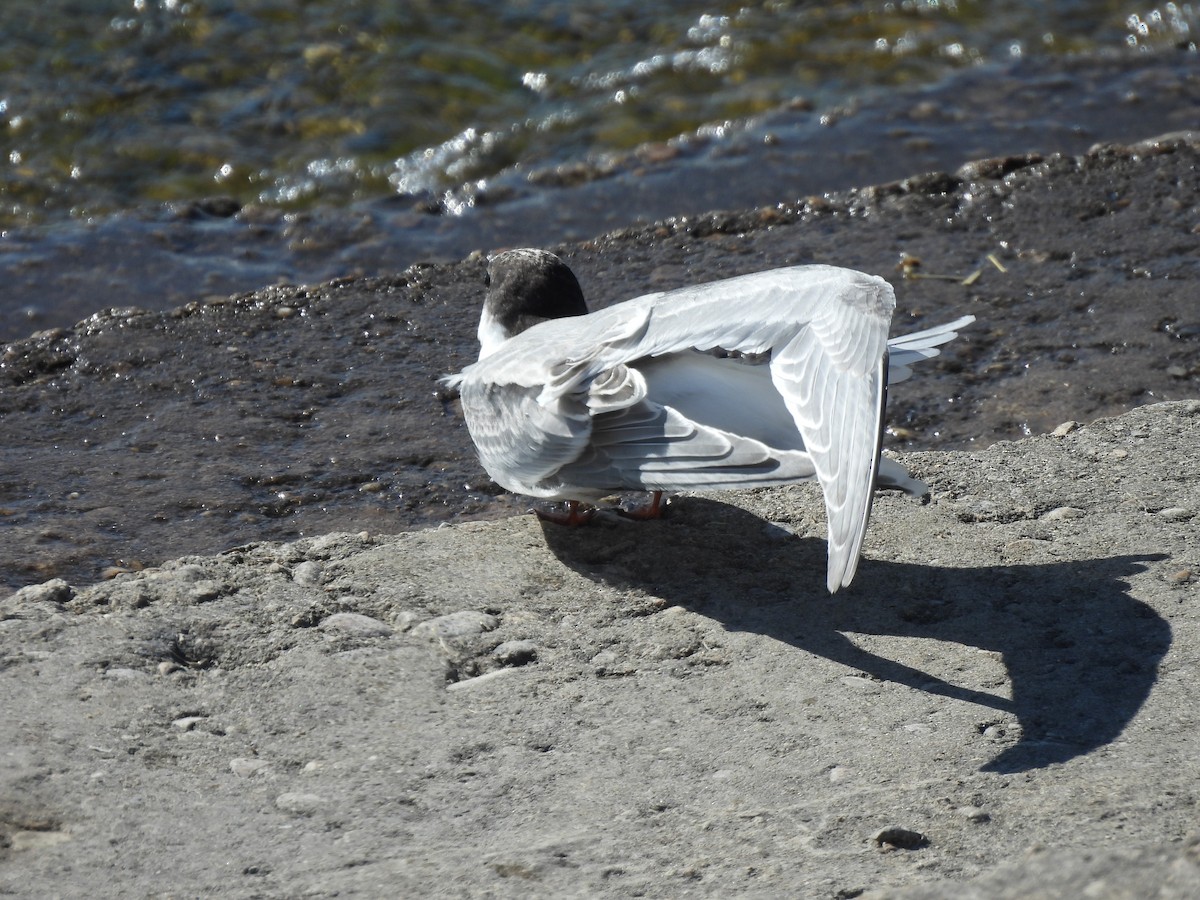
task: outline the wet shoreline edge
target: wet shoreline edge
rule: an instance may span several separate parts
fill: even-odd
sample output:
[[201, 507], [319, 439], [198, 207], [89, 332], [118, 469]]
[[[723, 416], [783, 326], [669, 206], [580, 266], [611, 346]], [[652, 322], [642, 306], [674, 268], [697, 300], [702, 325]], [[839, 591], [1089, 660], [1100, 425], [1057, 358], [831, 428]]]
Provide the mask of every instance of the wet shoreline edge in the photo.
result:
[[[340, 279], [318, 286], [280, 286], [160, 313], [120, 309], [0, 347], [0, 416], [11, 439], [5, 451], [9, 477], [0, 498], [11, 553], [2, 561], [9, 589], [63, 575], [75, 581], [138, 568], [184, 552], [210, 552], [255, 539], [288, 539], [337, 529], [401, 530], [513, 512], [521, 503], [497, 494], [478, 470], [452, 401], [438, 393], [435, 378], [471, 360], [483, 264], [471, 257], [461, 263], [413, 265], [394, 277]], [[1062, 421], [1112, 415], [1142, 403], [1197, 395], [1194, 306], [1198, 223], [1178, 190], [1195, 181], [1196, 135], [1170, 135], [1130, 146], [1103, 146], [1082, 157], [1009, 157], [773, 207], [677, 218], [556, 248], [576, 270], [592, 303], [602, 305], [661, 288], [799, 262], [833, 262], [883, 274], [895, 282], [901, 301], [896, 330], [971, 311], [982, 320], [937, 367], [894, 399], [891, 446], [902, 450], [974, 446], [1049, 430]], [[902, 254], [920, 261], [913, 279], [894, 268]], [[992, 255], [1002, 266], [963, 284]]]

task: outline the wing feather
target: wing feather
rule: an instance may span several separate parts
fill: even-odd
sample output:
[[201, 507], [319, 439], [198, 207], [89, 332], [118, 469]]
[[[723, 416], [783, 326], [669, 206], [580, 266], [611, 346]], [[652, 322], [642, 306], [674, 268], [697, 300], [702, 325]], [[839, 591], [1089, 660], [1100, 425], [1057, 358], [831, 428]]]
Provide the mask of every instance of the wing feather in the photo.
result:
[[976, 317], [968, 315], [948, 323], [897, 337], [888, 342], [890, 354], [889, 384], [900, 383], [911, 376], [911, 366], [916, 363], [940, 355], [940, 346], [954, 339], [958, 334], [958, 330], [974, 322]]
[[890, 289], [877, 288], [876, 302], [864, 302], [860, 284], [847, 303], [825, 305], [806, 328], [774, 355], [771, 365], [773, 378], [801, 433], [826, 499], [829, 550], [828, 587], [831, 592], [849, 584], [855, 572], [871, 509], [885, 403], [887, 330], [893, 301]]

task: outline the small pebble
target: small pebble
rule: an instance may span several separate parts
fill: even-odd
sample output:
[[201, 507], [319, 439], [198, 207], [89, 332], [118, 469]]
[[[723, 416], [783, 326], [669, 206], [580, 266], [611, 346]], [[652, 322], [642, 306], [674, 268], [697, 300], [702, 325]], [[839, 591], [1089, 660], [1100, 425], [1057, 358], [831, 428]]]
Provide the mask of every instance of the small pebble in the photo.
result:
[[53, 846], [70, 840], [72, 836], [67, 830], [52, 829], [47, 830], [21, 829], [14, 830], [11, 834], [9, 840], [9, 848], [19, 853], [23, 851], [41, 851]]
[[367, 637], [386, 636], [392, 634], [392, 628], [384, 622], [362, 614], [347, 612], [340, 612], [329, 616], [322, 620], [318, 627], [325, 631], [334, 631], [360, 637]]
[[503, 642], [492, 651], [493, 657], [504, 666], [518, 666], [527, 664], [536, 660], [538, 653], [537, 645], [531, 640], [515, 640]]
[[235, 758], [230, 761], [230, 770], [239, 777], [246, 778], [250, 777], [261, 772], [267, 768], [267, 763], [263, 760], [251, 758]]
[[320, 563], [313, 561], [305, 561], [296, 566], [292, 572], [292, 580], [296, 583], [302, 585], [315, 585], [319, 583], [321, 575], [323, 571], [323, 567]]
[[1067, 506], [1062, 506], [1051, 510], [1044, 514], [1041, 518], [1048, 521], [1056, 521], [1083, 518], [1086, 514], [1084, 510], [1078, 508]]
[[323, 797], [313, 794], [294, 792], [288, 792], [278, 796], [275, 801], [276, 807], [283, 811], [296, 815], [311, 816], [322, 808], [326, 802]]
[[176, 729], [183, 732], [188, 732], [194, 730], [197, 725], [205, 721], [206, 716], [188, 716], [177, 719], [172, 722], [172, 726]]
[[921, 832], [897, 826], [890, 826], [880, 830], [872, 838], [873, 842], [878, 846], [885, 849], [899, 849], [914, 850], [922, 848], [928, 845], [929, 841]]
[[1074, 421], [1067, 421], [1056, 427], [1051, 433], [1054, 437], [1063, 437], [1077, 430], [1081, 427], [1081, 423]]
[[636, 672], [636, 666], [627, 660], [621, 658], [619, 654], [611, 649], [606, 649], [596, 654], [590, 661], [593, 666], [596, 675], [602, 677], [618, 677], [630, 675]]
[[476, 610], [463, 610], [457, 612], [437, 617], [418, 624], [412, 630], [412, 634], [423, 637], [445, 639], [471, 636], [496, 629], [500, 622], [495, 616]]
[[842, 676], [840, 681], [847, 686], [867, 690], [879, 690], [879, 683], [869, 678], [861, 676]]
[[955, 514], [960, 521], [970, 523], [994, 521], [1001, 518], [1000, 507], [993, 501], [970, 496], [965, 496], [954, 502], [952, 507]]
[[392, 618], [392, 625], [394, 629], [402, 632], [407, 631], [412, 627], [417, 617], [415, 613], [410, 610], [403, 610], [394, 614]]
[[618, 661], [619, 657], [616, 651], [610, 648], [599, 651], [593, 656], [590, 661], [593, 665], [600, 666], [608, 666]]
[[332, 533], [313, 538], [308, 548], [308, 553], [313, 556], [342, 548], [351, 546], [355, 543], [363, 543], [369, 539], [369, 533], [365, 531], [352, 534]]
[[517, 670], [510, 668], [501, 668], [478, 676], [451, 683], [447, 687], [447, 691], [466, 691], [484, 686], [510, 675]]
[[217, 582], [210, 580], [203, 580], [195, 583], [188, 592], [189, 599], [197, 603], [209, 602], [220, 597], [220, 586]]
[[975, 823], [984, 823], [990, 821], [990, 814], [978, 807], [974, 806], [964, 806], [957, 809], [958, 814]]

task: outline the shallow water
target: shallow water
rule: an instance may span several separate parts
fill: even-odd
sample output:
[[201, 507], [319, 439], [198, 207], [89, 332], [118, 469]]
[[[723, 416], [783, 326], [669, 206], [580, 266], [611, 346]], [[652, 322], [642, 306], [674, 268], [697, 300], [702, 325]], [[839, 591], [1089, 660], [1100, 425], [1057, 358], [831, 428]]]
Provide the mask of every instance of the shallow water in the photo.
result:
[[825, 109], [876, 92], [931, 83], [979, 64], [1113, 51], [1170, 49], [1193, 41], [1198, 15], [1193, 5], [1096, 2], [990, 4], [939, 0], [744, 5], [716, 0], [667, 0], [652, 5], [624, 0], [536, 0], [499, 6], [482, 0], [369, 4], [352, 0], [205, 2], [150, 0], [80, 4], [71, 0], [8, 0], [0, 12], [3, 106], [10, 142], [0, 227], [86, 216], [223, 192], [243, 203], [335, 206], [394, 193], [420, 195], [491, 177], [517, 163], [526, 169], [624, 151], [703, 130], [713, 132], [792, 102]]
[[535, 0], [498, 7], [475, 0], [389, 5], [327, 0], [292, 6], [265, 0], [239, 2], [13, 0], [0, 6], [0, 121], [7, 134], [0, 166], [0, 340], [72, 322], [99, 308], [129, 305], [158, 308], [280, 281], [319, 281], [346, 274], [395, 271], [418, 259], [458, 259], [475, 248], [581, 239], [631, 223], [714, 208], [742, 208], [958, 164], [974, 156], [1021, 152], [1079, 151], [1095, 140], [1130, 140], [1195, 124], [1195, 5], [1096, 2], [987, 4], [947, 1], [740, 4], [677, 0], [656, 4]]

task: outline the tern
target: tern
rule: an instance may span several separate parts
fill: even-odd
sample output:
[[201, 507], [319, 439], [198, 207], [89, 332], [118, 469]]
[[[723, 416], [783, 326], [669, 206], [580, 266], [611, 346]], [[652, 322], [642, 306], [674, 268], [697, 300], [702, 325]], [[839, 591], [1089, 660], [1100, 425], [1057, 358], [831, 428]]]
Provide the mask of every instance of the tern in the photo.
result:
[[479, 359], [442, 382], [459, 391], [464, 419], [485, 471], [502, 488], [538, 499], [568, 501], [575, 522], [577, 505], [630, 489], [654, 493], [653, 513], [663, 491], [757, 488], [817, 479], [826, 501], [828, 553], [827, 589], [832, 593], [850, 584], [856, 572], [876, 486], [898, 488], [918, 497], [929, 490], [894, 460], [880, 456], [887, 386], [907, 379], [915, 362], [934, 357], [974, 316], [888, 340], [895, 299], [892, 287], [880, 277], [825, 264], [780, 268], [642, 296], [590, 313], [575, 275], [554, 253], [519, 248], [489, 259], [486, 297], [478, 329]]

